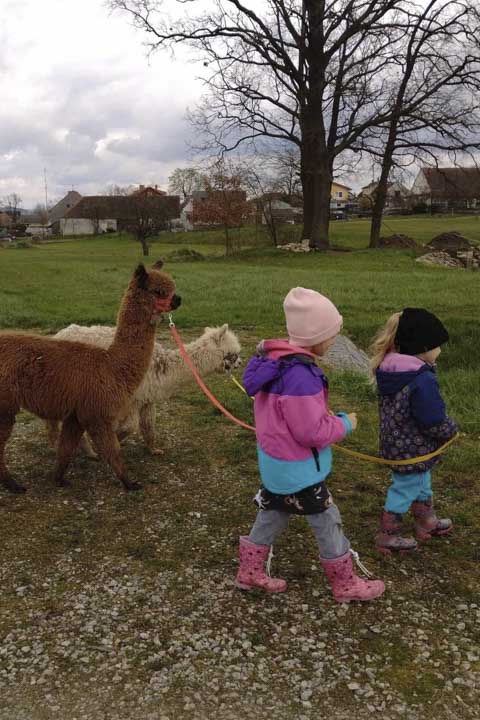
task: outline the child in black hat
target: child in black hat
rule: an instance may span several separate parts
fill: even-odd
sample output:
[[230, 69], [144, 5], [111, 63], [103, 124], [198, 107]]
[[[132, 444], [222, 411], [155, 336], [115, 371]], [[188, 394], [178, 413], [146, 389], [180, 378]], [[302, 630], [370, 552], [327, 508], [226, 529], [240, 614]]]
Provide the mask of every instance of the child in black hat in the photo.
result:
[[[441, 351], [441, 345], [450, 339], [447, 330], [438, 318], [426, 310], [418, 308], [405, 308], [403, 312], [392, 315], [377, 335], [372, 346], [373, 354], [371, 363], [376, 376], [379, 399], [380, 423], [380, 450], [383, 457], [393, 460], [402, 460], [430, 454], [457, 433], [456, 424], [447, 415], [435, 373], [435, 363]], [[402, 536], [402, 517], [410, 508], [415, 519], [417, 539], [422, 540], [450, 533], [453, 527], [450, 519], [438, 519], [433, 508], [431, 481], [431, 467], [440, 460], [438, 455], [427, 461], [392, 467], [392, 475], [377, 537], [377, 547], [380, 552], [390, 555], [394, 552], [408, 553], [418, 549], [415, 538]]]

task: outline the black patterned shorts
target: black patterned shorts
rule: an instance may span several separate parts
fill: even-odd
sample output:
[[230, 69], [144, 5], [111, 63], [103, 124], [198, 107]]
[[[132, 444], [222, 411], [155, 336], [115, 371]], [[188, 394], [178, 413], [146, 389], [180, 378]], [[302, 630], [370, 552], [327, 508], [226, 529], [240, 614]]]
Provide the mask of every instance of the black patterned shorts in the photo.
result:
[[324, 481], [313, 485], [308, 487], [296, 493], [288, 495], [274, 494], [262, 486], [255, 497], [254, 501], [260, 510], [275, 510], [292, 514], [304, 515], [317, 514], [324, 512], [333, 504], [333, 500]]

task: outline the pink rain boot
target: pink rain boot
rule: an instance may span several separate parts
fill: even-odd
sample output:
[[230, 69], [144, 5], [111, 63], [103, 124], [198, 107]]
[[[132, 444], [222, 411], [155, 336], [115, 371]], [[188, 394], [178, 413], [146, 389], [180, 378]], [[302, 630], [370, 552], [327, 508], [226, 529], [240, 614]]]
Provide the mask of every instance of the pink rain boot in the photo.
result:
[[353, 600], [365, 601], [375, 599], [384, 593], [385, 587], [383, 581], [377, 580], [374, 581], [361, 579], [355, 573], [352, 562], [352, 554], [363, 571], [369, 574], [359, 561], [358, 554], [351, 550], [344, 555], [338, 558], [326, 560], [328, 559], [319, 558], [324, 569], [331, 587], [334, 598], [337, 602], [343, 603], [347, 603]]
[[402, 554], [408, 554], [417, 550], [418, 546], [416, 540], [412, 537], [402, 537], [402, 515], [390, 512], [384, 510], [381, 515], [379, 532], [376, 537], [376, 546], [378, 551], [384, 555], [391, 555], [395, 552]]
[[[247, 590], [259, 588], [271, 593], [285, 592], [287, 585], [286, 581], [282, 579], [269, 577], [269, 566], [273, 553], [270, 546], [258, 545], [251, 542], [245, 535], [240, 538], [239, 554], [240, 560], [240, 565], [235, 582], [236, 587], [243, 590]], [[267, 574], [265, 571], [265, 563], [267, 560]]]
[[432, 499], [422, 501], [415, 501], [410, 508], [415, 519], [416, 531], [416, 535], [419, 540], [427, 540], [433, 537], [447, 535], [453, 530], [453, 523], [449, 518], [439, 519], [434, 511]]

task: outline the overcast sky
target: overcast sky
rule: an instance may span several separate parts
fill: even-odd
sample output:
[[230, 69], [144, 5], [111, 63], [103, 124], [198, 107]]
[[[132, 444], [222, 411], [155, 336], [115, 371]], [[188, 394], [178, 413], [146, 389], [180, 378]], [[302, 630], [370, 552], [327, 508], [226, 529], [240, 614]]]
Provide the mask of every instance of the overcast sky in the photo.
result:
[[158, 53], [148, 61], [142, 35], [131, 27], [126, 15], [110, 15], [101, 0], [0, 0], [0, 198], [12, 192], [18, 193], [27, 209], [44, 200], [44, 167], [47, 171], [49, 200], [57, 200], [72, 188], [85, 195], [101, 193], [111, 183], [126, 185], [134, 183], [157, 184], [166, 188], [171, 169], [187, 164], [188, 153], [187, 140], [191, 131], [184, 118], [187, 106], [193, 106], [201, 93], [201, 83], [195, 79], [202, 69], [193, 63], [171, 58], [170, 53]]

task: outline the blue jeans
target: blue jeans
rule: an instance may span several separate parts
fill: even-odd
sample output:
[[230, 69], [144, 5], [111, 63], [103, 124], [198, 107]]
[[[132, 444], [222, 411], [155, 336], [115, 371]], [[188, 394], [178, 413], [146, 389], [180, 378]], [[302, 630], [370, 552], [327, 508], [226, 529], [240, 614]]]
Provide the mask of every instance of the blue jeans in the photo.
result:
[[399, 514], [403, 514], [407, 512], [412, 504], [415, 500], [424, 501], [428, 500], [432, 497], [431, 476], [431, 471], [421, 473], [404, 475], [393, 472], [391, 476], [391, 484], [388, 490], [385, 506], [385, 511]]

